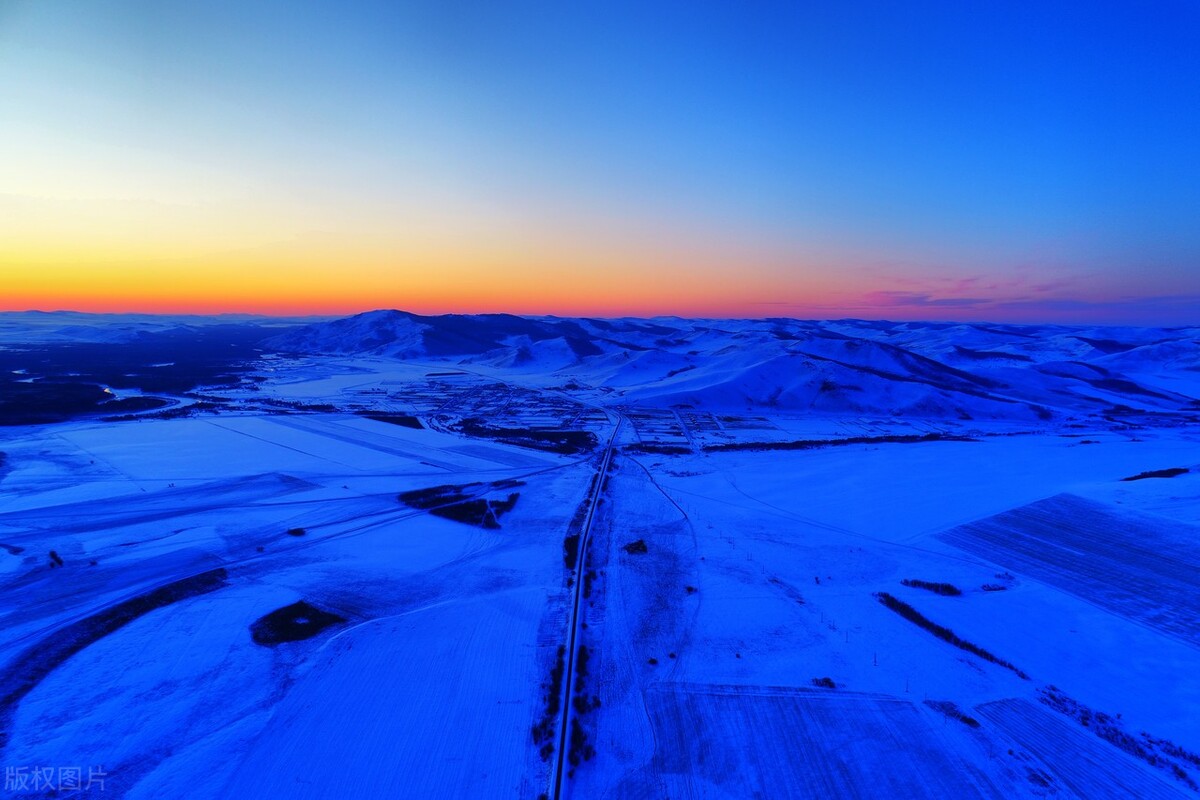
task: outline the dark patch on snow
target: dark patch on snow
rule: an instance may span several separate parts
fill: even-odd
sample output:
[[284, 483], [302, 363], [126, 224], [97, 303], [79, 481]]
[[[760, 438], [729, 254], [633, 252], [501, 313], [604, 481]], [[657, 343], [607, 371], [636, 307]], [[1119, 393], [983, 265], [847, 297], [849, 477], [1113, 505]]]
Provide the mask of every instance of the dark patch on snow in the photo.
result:
[[586, 334], [572, 335], [565, 337], [565, 341], [575, 355], [579, 358], [603, 354], [603, 350], [588, 338]]
[[986, 361], [1005, 360], [1012, 361], [1033, 362], [1032, 358], [1026, 355], [1006, 352], [1002, 351], [987, 351], [975, 350], [955, 345], [954, 350], [959, 355], [973, 360], [982, 361]]
[[483, 420], [476, 418], [466, 418], [458, 424], [457, 429], [466, 435], [493, 440], [505, 444], [531, 449], [567, 455], [583, 454], [596, 448], [598, 441], [596, 435], [589, 431], [549, 429], [503, 428], [492, 427]]
[[1112, 354], [1126, 352], [1134, 349], [1140, 345], [1120, 342], [1112, 339], [1096, 339], [1080, 336], [1072, 337], [1089, 345], [1095, 349], [1105, 354]]
[[880, 592], [875, 595], [883, 605], [908, 620], [954, 646], [976, 655], [985, 660], [1010, 669], [1023, 679], [1028, 680], [1029, 676], [1011, 663], [1000, 658], [979, 646], [958, 637], [953, 631], [930, 620], [910, 605], [885, 592]]
[[540, 720], [532, 727], [532, 736], [541, 758], [546, 763], [555, 750], [553, 742], [555, 729], [561, 707], [562, 684], [565, 668], [565, 646], [560, 645], [557, 650], [555, 663], [551, 669], [549, 680], [542, 685], [544, 710]]
[[910, 587], [923, 589], [944, 596], [960, 596], [962, 591], [952, 584], [941, 582], [931, 582], [918, 579], [906, 579], [901, 580], [902, 585]]
[[1177, 780], [1194, 790], [1200, 789], [1198, 785], [1185, 769], [1200, 769], [1200, 755], [1187, 750], [1171, 741], [1154, 737], [1143, 731], [1137, 737], [1124, 730], [1120, 714], [1114, 716], [1091, 709], [1068, 696], [1054, 685], [1039, 689], [1039, 701], [1058, 712], [1074, 720], [1097, 736], [1129, 754], [1155, 767], [1168, 772]]
[[693, 451], [687, 446], [663, 444], [648, 442], [639, 442], [625, 445], [622, 449], [626, 452], [661, 455], [678, 455], [689, 454]]
[[972, 728], [977, 728], [981, 725], [978, 720], [962, 711], [954, 702], [950, 701], [925, 700], [924, 704], [951, 719], [954, 719]]
[[360, 415], [373, 420], [413, 429], [422, 429], [424, 427], [418, 418], [412, 415], [396, 413], [370, 412], [359, 412]]
[[263, 646], [272, 647], [283, 643], [305, 640], [311, 638], [327, 628], [346, 622], [345, 618], [318, 608], [302, 600], [268, 613], [251, 624], [250, 629], [253, 642]]
[[574, 570], [578, 560], [579, 546], [579, 534], [569, 534], [564, 538], [563, 547], [563, 557], [565, 567], [569, 570]]
[[863, 444], [902, 443], [919, 443], [940, 441], [973, 442], [978, 440], [968, 436], [934, 433], [920, 435], [893, 435], [869, 437], [848, 437], [840, 439], [812, 440], [798, 440], [779, 442], [754, 442], [705, 445], [703, 449], [710, 452], [733, 451], [802, 450], [816, 449], [826, 447]]
[[1085, 379], [1085, 381], [1096, 388], [1104, 390], [1127, 394], [1144, 396], [1167, 400], [1172, 399], [1161, 393], [1148, 389], [1128, 380], [1112, 378], [1102, 379]]
[[428, 510], [440, 506], [460, 502], [472, 497], [474, 493], [482, 491], [483, 483], [472, 483], [461, 485], [441, 485], [408, 491], [400, 493], [398, 497], [400, 501], [411, 507]]
[[487, 529], [500, 529], [499, 518], [514, 507], [519, 494], [513, 493], [505, 500], [475, 499], [435, 508], [429, 510], [432, 515]]
[[1178, 467], [1165, 469], [1146, 471], [1127, 477], [1120, 479], [1125, 482], [1154, 478], [1173, 478], [1190, 472], [1189, 468]]
[[500, 483], [490, 484], [475, 483], [462, 485], [443, 485], [404, 492], [397, 496], [399, 501], [411, 507], [429, 511], [433, 515], [489, 529], [498, 529], [500, 518], [515, 506], [519, 493], [511, 493], [503, 500], [487, 499], [475, 496], [497, 488], [508, 488], [523, 484], [515, 481], [508, 481], [501, 487]]
[[[951, 391], [956, 391], [983, 397], [992, 396], [979, 392], [979, 388], [990, 389], [1003, 387], [1000, 382], [948, 366], [935, 360], [883, 342], [872, 342], [882, 351], [891, 357], [905, 372], [899, 373], [862, 364], [850, 363], [806, 352], [800, 354], [819, 360], [837, 364], [846, 368], [897, 381], [928, 384]], [[857, 349], [862, 343], [852, 340], [848, 346]], [[1004, 398], [992, 397], [991, 399], [1000, 400]]]
[[1039, 338], [1042, 334], [1032, 332], [1028, 329], [1023, 330], [1014, 326], [995, 325], [995, 326], [974, 325], [973, 327], [978, 330], [983, 332], [1028, 339], [1034, 339]]
[[599, 697], [593, 696], [589, 699], [585, 689], [589, 673], [590, 651], [586, 645], [581, 644], [578, 649], [575, 661], [576, 678], [572, 686], [573, 693], [572, 706], [576, 713], [571, 719], [570, 732], [567, 757], [572, 769], [568, 774], [573, 774], [573, 769], [595, 756], [596, 752], [579, 720], [592, 710], [600, 706]]

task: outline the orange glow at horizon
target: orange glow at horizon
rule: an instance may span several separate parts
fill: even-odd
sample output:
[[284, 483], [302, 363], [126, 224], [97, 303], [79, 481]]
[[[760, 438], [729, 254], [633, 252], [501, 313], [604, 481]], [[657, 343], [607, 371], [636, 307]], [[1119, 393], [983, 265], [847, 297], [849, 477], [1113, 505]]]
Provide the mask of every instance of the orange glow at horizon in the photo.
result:
[[463, 197], [377, 206], [360, 197], [339, 204], [329, 197], [296, 198], [277, 191], [237, 192], [190, 203], [152, 186], [133, 197], [106, 197], [100, 178], [35, 194], [35, 175], [29, 175], [16, 194], [0, 195], [0, 310], [68, 310], [115, 313], [243, 313], [277, 315], [346, 315], [379, 308], [396, 308], [419, 313], [498, 313], [613, 316], [762, 316], [771, 300], [828, 301], [839, 289], [819, 260], [737, 230], [698, 230], [694, 221], [639, 217], [634, 212], [590, 214], [574, 209], [460, 201]]
[[[701, 261], [699, 255], [587, 253], [411, 253], [323, 252], [318, 247], [305, 253], [243, 252], [214, 257], [120, 259], [113, 254], [82, 267], [74, 260], [83, 254], [62, 253], [35, 257], [0, 256], [0, 276], [4, 277], [0, 310], [70, 310], [95, 313], [260, 314], [276, 316], [347, 315], [380, 308], [394, 308], [419, 313], [504, 313], [571, 316], [770, 316], [769, 304], [785, 289], [753, 271], [748, 281], [731, 254]], [[837, 294], [832, 285], [787, 285], [789, 300], [799, 296], [819, 307]]]
[[0, 3], [0, 310], [338, 315], [389, 307], [424, 313], [504, 312], [541, 315], [863, 318], [966, 321], [1189, 325], [1200, 319], [1200, 230], [1195, 223], [1200, 172], [1190, 131], [1200, 119], [1200, 49], [1189, 46], [1193, 20], [1178, 3], [1152, 13], [1112, 9], [1081, 30], [1063, 10], [964, 16], [941, 8], [870, 15], [828, 8], [773, 7], [624, 15], [567, 4], [501, 10], [488, 3], [450, 11], [438, 3], [348, 3], [331, 10], [276, 3]]

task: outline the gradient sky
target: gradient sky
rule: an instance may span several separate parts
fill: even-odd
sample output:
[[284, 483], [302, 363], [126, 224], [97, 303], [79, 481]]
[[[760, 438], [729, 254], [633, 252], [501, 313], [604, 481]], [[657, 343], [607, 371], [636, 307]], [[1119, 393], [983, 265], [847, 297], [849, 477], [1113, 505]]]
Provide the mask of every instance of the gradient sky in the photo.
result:
[[236, 0], [0, 0], [0, 309], [190, 312], [350, 313], [384, 306], [431, 312], [840, 317], [1173, 324], [1200, 322], [1200, 3], [1129, 3], [651, 3]]

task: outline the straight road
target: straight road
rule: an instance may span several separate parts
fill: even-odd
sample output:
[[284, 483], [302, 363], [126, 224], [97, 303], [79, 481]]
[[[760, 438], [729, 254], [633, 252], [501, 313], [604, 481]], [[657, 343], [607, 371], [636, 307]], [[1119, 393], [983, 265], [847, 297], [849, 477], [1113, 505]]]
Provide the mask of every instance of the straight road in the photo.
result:
[[571, 702], [575, 673], [579, 634], [582, 618], [584, 575], [591, 530], [608, 471], [612, 461], [619, 432], [625, 418], [618, 413], [617, 422], [610, 436], [600, 463], [597, 477], [581, 532], [576, 563], [573, 599], [567, 634], [566, 659], [562, 687], [560, 728], [552, 795], [555, 800], [561, 800], [564, 796], [567, 765], [567, 754], [569, 730], [572, 714]]

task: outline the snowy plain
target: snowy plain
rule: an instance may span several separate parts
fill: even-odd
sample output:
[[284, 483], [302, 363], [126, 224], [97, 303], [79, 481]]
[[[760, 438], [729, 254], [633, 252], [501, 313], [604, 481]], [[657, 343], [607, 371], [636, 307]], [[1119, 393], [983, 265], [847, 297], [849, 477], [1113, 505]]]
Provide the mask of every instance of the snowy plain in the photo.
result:
[[[156, 797], [571, 797], [576, 798], [1191, 797], [1200, 778], [1200, 331], [773, 320], [573, 320], [504, 316], [438, 317], [379, 312], [303, 326], [270, 325], [236, 380], [162, 393], [168, 407], [0, 428], [0, 759], [9, 797], [46, 797], [28, 778], [38, 766], [102, 768], [105, 784], [57, 796]], [[120, 342], [193, 321], [103, 321], [39, 317], [30, 342]], [[21, 318], [0, 324], [8, 354], [21, 351]]]

